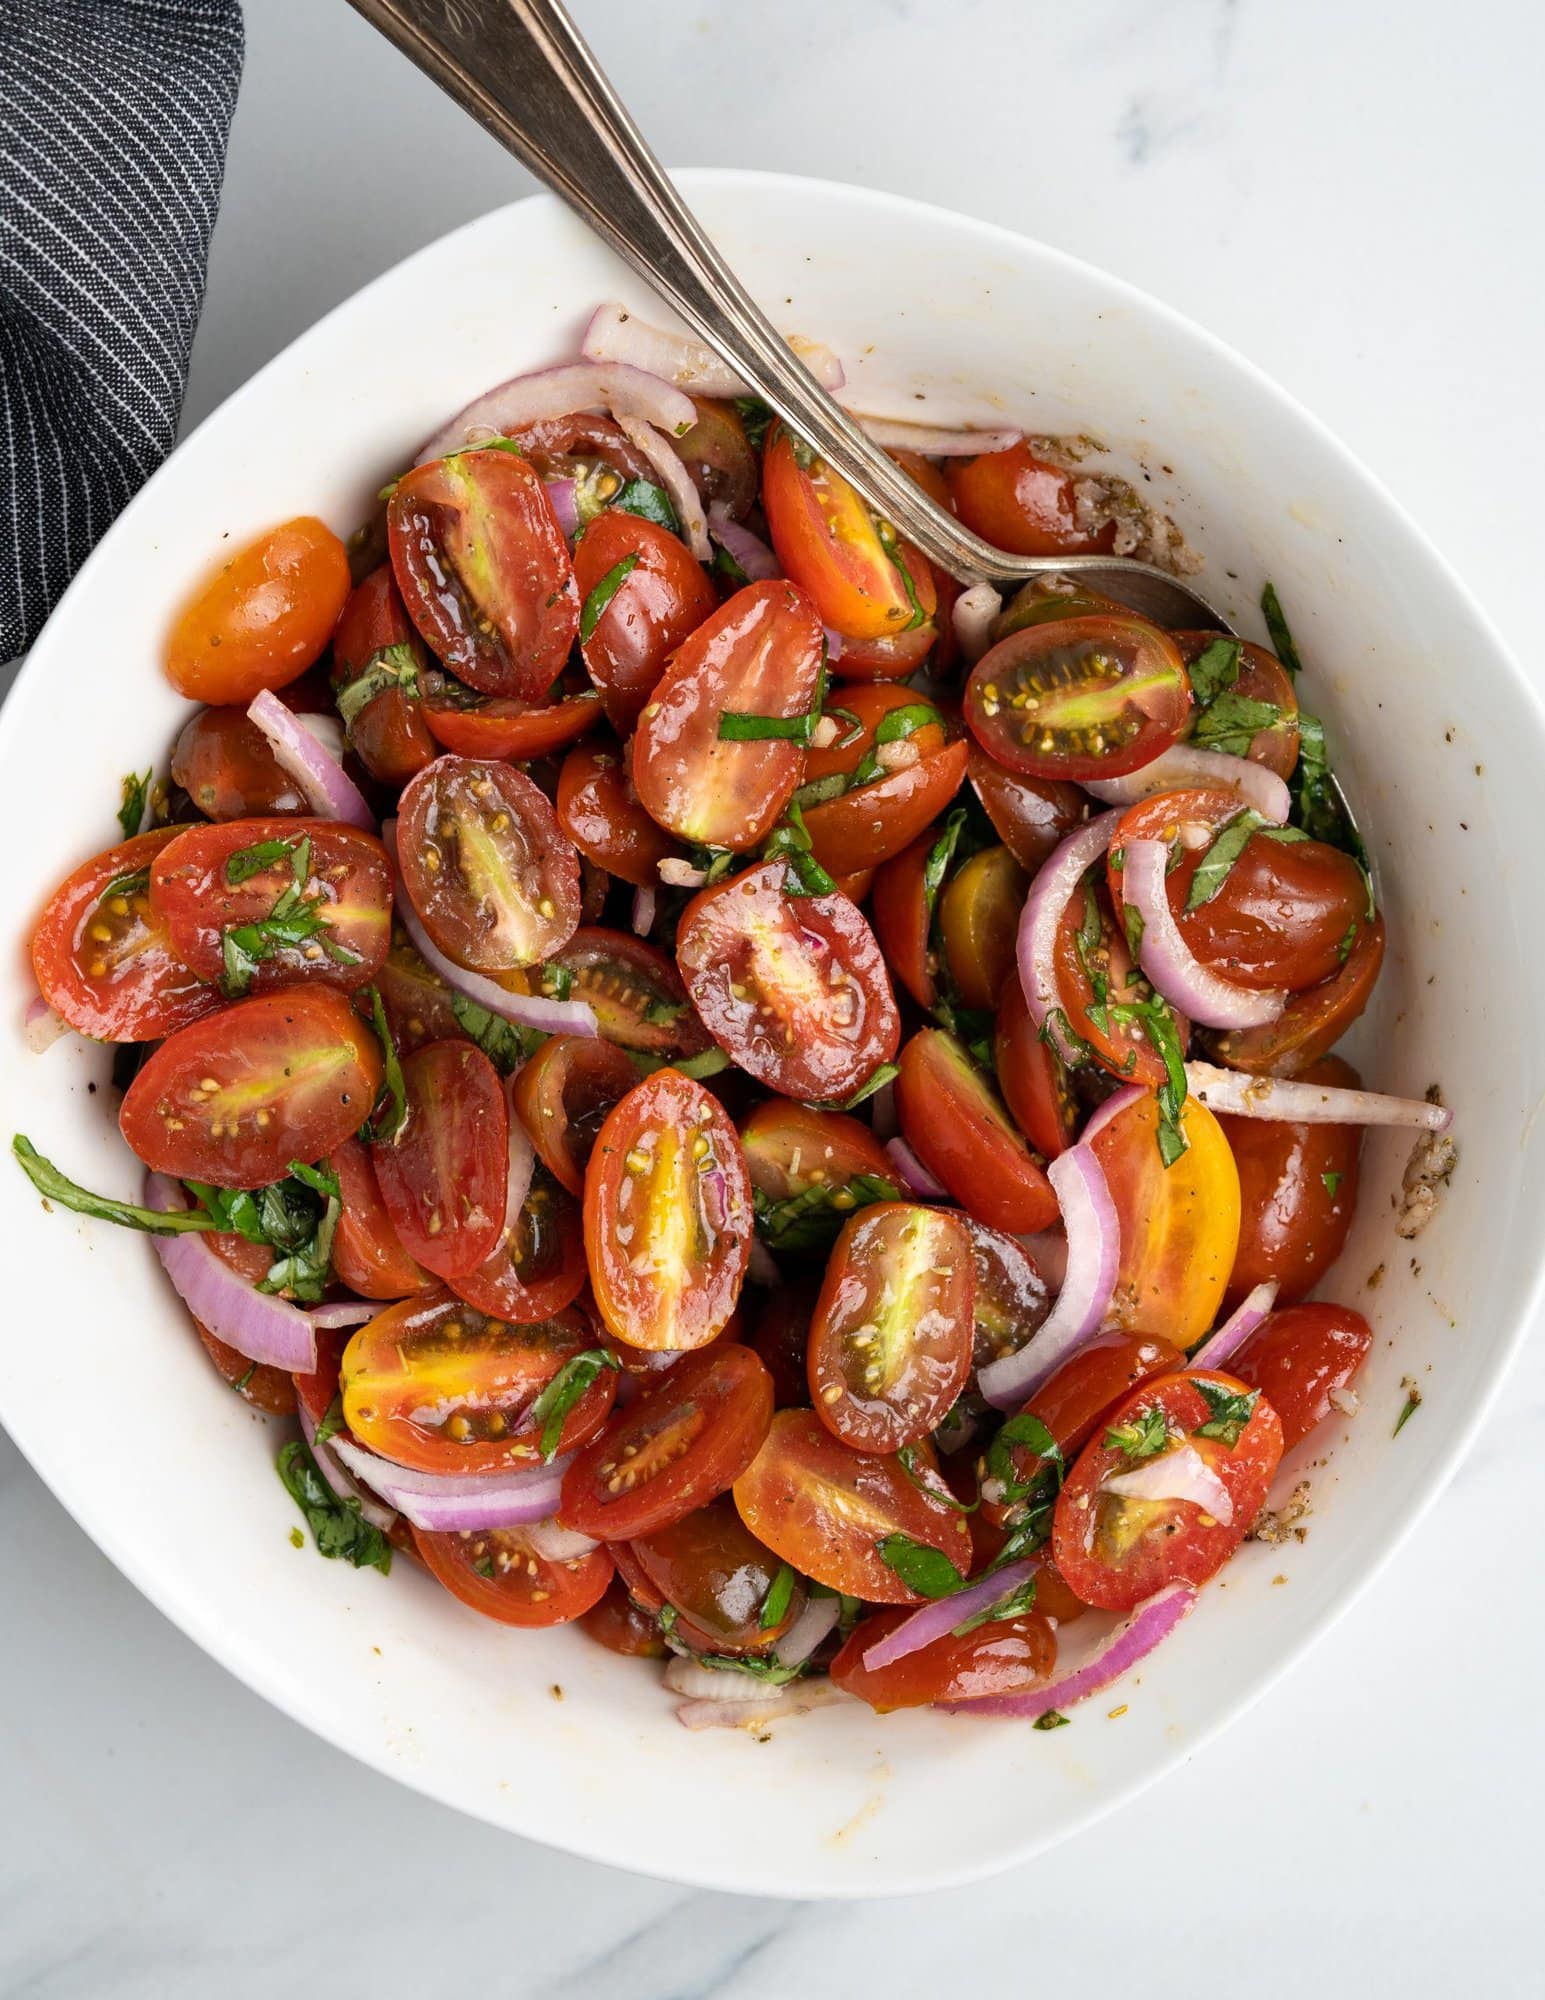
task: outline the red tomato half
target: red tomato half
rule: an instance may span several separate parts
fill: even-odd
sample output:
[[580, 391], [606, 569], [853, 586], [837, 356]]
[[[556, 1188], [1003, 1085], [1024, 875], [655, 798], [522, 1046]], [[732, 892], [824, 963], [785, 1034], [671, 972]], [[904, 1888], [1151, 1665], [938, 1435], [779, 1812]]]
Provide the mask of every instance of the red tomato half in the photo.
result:
[[930, 1704], [1027, 1693], [1044, 1683], [1056, 1662], [1057, 1639], [1046, 1613], [1034, 1608], [1010, 1618], [993, 1620], [958, 1636], [952, 1632], [882, 1669], [868, 1670], [862, 1656], [910, 1614], [897, 1610], [878, 1612], [857, 1625], [831, 1664], [832, 1682], [881, 1713]]
[[637, 796], [625, 751], [612, 740], [577, 745], [566, 757], [560, 773], [555, 807], [560, 827], [585, 857], [610, 873], [637, 887], [658, 887], [658, 862], [679, 853], [678, 843], [648, 815]]
[[1233, 1369], [1241, 1381], [1260, 1389], [1280, 1417], [1284, 1450], [1290, 1450], [1333, 1411], [1332, 1395], [1344, 1392], [1372, 1349], [1373, 1334], [1366, 1317], [1351, 1308], [1315, 1301], [1272, 1313], [1233, 1357]]
[[1188, 735], [1201, 731], [1204, 745], [1247, 757], [1287, 779], [1292, 775], [1299, 756], [1298, 702], [1291, 678], [1272, 654], [1250, 642], [1221, 639], [1216, 631], [1178, 631], [1171, 633], [1189, 672], [1200, 659], [1220, 644], [1230, 650], [1223, 657], [1235, 659], [1234, 678], [1227, 683], [1223, 693], [1235, 699], [1234, 716], [1251, 713], [1237, 705], [1251, 702], [1276, 711], [1276, 715], [1248, 737], [1241, 731], [1231, 738], [1218, 732], [1231, 718], [1216, 710], [1211, 731], [1201, 727], [1205, 709], [1195, 711]]
[[629, 1542], [630, 1554], [650, 1587], [679, 1614], [675, 1634], [699, 1652], [737, 1656], [755, 1655], [772, 1648], [803, 1611], [807, 1600], [803, 1582], [795, 1581], [781, 1616], [763, 1626], [766, 1601], [780, 1570], [780, 1560], [746, 1528], [727, 1493], [664, 1528]]
[[896, 1085], [896, 1105], [904, 1136], [930, 1173], [977, 1219], [1010, 1234], [1034, 1234], [1055, 1222], [1060, 1212], [1048, 1179], [1008, 1116], [989, 1081], [955, 1037], [931, 1027], [915, 1034], [902, 1050]]
[[1351, 949], [1339, 971], [1322, 984], [1290, 995], [1281, 1017], [1267, 1026], [1218, 1034], [1212, 1038], [1212, 1049], [1217, 1059], [1235, 1068], [1262, 1075], [1297, 1076], [1325, 1056], [1363, 1013], [1379, 974], [1384, 957], [1386, 933], [1383, 915], [1375, 914], [1371, 921], [1359, 920]]
[[965, 744], [947, 742], [943, 714], [911, 689], [888, 684], [843, 688], [840, 702], [828, 703], [823, 720], [835, 724], [839, 732], [831, 744], [810, 750], [800, 797], [816, 858], [831, 872], [841, 875], [877, 866], [909, 845], [945, 809], [964, 776], [967, 754]]
[[[1361, 1133], [1360, 1127], [1223, 1117], [1219, 1121], [1239, 1171], [1241, 1211], [1239, 1242], [1224, 1304], [1230, 1310], [1258, 1283], [1276, 1278], [1279, 1304], [1286, 1307], [1306, 1295], [1341, 1254], [1356, 1210]], [[1330, 1056], [1303, 1073], [1304, 1080], [1341, 1088], [1359, 1088], [1358, 1073], [1339, 1059]]]
[[483, 1311], [519, 1323], [538, 1322], [564, 1310], [580, 1297], [587, 1275], [580, 1207], [574, 1198], [538, 1167], [521, 1210], [486, 1262], [453, 1280], [453, 1290]]
[[527, 1628], [555, 1626], [580, 1618], [600, 1601], [613, 1578], [611, 1556], [599, 1549], [573, 1560], [556, 1562], [537, 1553], [525, 1531], [517, 1527], [473, 1533], [432, 1533], [414, 1528], [410, 1533], [418, 1553], [435, 1578], [468, 1607], [498, 1622]]
[[409, 1114], [394, 1140], [375, 1142], [370, 1151], [382, 1197], [402, 1244], [412, 1257], [442, 1278], [458, 1280], [491, 1257], [505, 1229], [508, 1168], [508, 1114], [504, 1089], [490, 1060], [468, 1040], [433, 1042], [401, 1059]]
[[246, 705], [261, 690], [282, 688], [305, 672], [323, 652], [350, 588], [348, 554], [339, 538], [315, 517], [299, 517], [271, 530], [227, 557], [184, 605], [168, 637], [164, 659], [165, 674], [177, 691], [192, 700]]
[[196, 1318], [190, 1321], [202, 1345], [219, 1374], [250, 1405], [268, 1415], [292, 1416], [296, 1408], [296, 1393], [292, 1377], [282, 1370], [267, 1364], [257, 1364], [219, 1339]]
[[1048, 1288], [1032, 1256], [1017, 1240], [964, 1215], [960, 1220], [970, 1244], [974, 1282], [972, 1362], [976, 1368], [1020, 1350], [1034, 1336], [1050, 1311]]
[[198, 811], [211, 820], [224, 821], [248, 817], [306, 813], [310, 807], [293, 779], [280, 767], [265, 736], [240, 705], [201, 708], [186, 722], [174, 746], [171, 762], [172, 781], [184, 789]]
[[339, 1181], [341, 1209], [332, 1244], [332, 1262], [335, 1275], [352, 1290], [367, 1299], [397, 1300], [431, 1288], [435, 1279], [412, 1258], [401, 1243], [382, 1198], [367, 1148], [357, 1138], [349, 1137], [329, 1156], [328, 1165]]
[[1056, 1157], [1073, 1145], [1082, 1113], [1074, 1096], [1067, 1067], [1036, 1028], [1030, 1016], [1021, 981], [1017, 977], [1005, 980], [997, 1012], [994, 1045], [994, 1056], [999, 1086], [1010, 1112], [1034, 1150], [1048, 1160]]
[[583, 1196], [585, 1167], [606, 1114], [638, 1082], [638, 1072], [623, 1050], [613, 1043], [590, 1037], [553, 1035], [526, 1060], [511, 1081], [512, 1103], [542, 1161], [569, 1194]]
[[601, 1035], [614, 1044], [669, 1059], [698, 1053], [710, 1046], [706, 1031], [693, 1010], [674, 962], [645, 940], [629, 933], [598, 926], [582, 926], [549, 960], [541, 975], [542, 991], [590, 1004], [596, 1014]]
[[346, 602], [332, 644], [332, 681], [351, 744], [373, 777], [392, 786], [401, 786], [436, 756], [436, 742], [425, 723], [419, 678], [426, 661], [423, 646], [402, 602], [389, 563], [383, 563], [358, 584]]
[[330, 989], [293, 988], [238, 1003], [175, 1033], [150, 1056], [125, 1095], [119, 1118], [124, 1138], [138, 1157], [157, 1172], [229, 1188], [257, 1188], [283, 1177], [293, 1159], [311, 1162], [328, 1155], [369, 1116], [382, 1080], [380, 1045], [343, 996]]
[[564, 695], [562, 681], [549, 701], [534, 704], [512, 696], [488, 697], [475, 695], [455, 684], [431, 692], [424, 701], [424, 719], [435, 743], [457, 754], [491, 760], [540, 758], [565, 748], [601, 720], [601, 704], [594, 688], [584, 687]]
[[999, 452], [950, 461], [946, 475], [957, 513], [966, 525], [998, 547], [1021, 555], [1052, 555], [1108, 552], [1114, 541], [1114, 522], [1091, 534], [1078, 522], [1073, 474], [1035, 455], [1023, 440]]
[[718, 597], [706, 574], [675, 533], [627, 512], [608, 511], [595, 518], [580, 534], [575, 551], [575, 571], [583, 606], [580, 630], [582, 655], [609, 721], [620, 734], [631, 732], [677, 647], [718, 609]]
[[1031, 778], [1003, 767], [973, 740], [969, 746], [967, 772], [973, 789], [998, 834], [1023, 869], [1033, 875], [1068, 833], [1083, 821], [1087, 812], [1087, 796], [1075, 785], [1060, 780]]

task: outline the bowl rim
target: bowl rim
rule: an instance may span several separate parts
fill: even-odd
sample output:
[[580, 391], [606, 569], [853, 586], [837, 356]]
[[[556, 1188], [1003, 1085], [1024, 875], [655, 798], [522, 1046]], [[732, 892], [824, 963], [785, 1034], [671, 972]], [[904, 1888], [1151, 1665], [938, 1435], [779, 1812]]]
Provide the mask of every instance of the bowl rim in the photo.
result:
[[[593, 1862], [672, 1882], [745, 1894], [823, 1900], [851, 1899], [856, 1892], [825, 1879], [807, 1864], [774, 1880], [748, 1883], [734, 1868], [673, 1867], [664, 1855], [642, 1865], [565, 1834], [518, 1828], [432, 1772], [396, 1762], [364, 1735], [350, 1742], [347, 1723], [308, 1704], [306, 1689], [267, 1659], [251, 1660], [206, 1618], [198, 1592], [158, 1573], [117, 1535], [112, 1510], [75, 1476], [70, 1458], [50, 1450], [42, 1428], [29, 1448], [25, 1418], [18, 1427], [4, 1409], [0, 1383], [0, 1423], [56, 1500], [144, 1597], [238, 1681], [329, 1744], [390, 1779], [488, 1825]], [[746, 168], [696, 167], [670, 171], [690, 201], [697, 190], [775, 199], [787, 188], [902, 217], [925, 217], [1017, 258], [1029, 253], [1096, 286], [1192, 343], [1208, 366], [1236, 373], [1254, 393], [1274, 403], [1404, 535], [1413, 555], [1455, 594], [1490, 649], [1489, 674], [1501, 666], [1545, 753], [1545, 694], [1535, 688], [1490, 617], [1422, 527], [1334, 432], [1256, 363], [1176, 308], [1081, 257], [1009, 227], [912, 197], [821, 177]], [[1497, 1359], [1467, 1418], [1450, 1428], [1426, 1461], [1422, 1487], [1397, 1527], [1351, 1576], [1334, 1587], [1320, 1610], [1263, 1670], [1153, 1760], [1150, 1770], [1003, 1852], [952, 1865], [893, 1865], [885, 1883], [858, 1891], [865, 1899], [955, 1888], [1029, 1861], [1137, 1797], [1204, 1746], [1265, 1695], [1336, 1622], [1397, 1554], [1445, 1489], [1492, 1410], [1523, 1341], [1545, 1305], [1545, 1243], [1542, 1238], [1522, 1303], [1497, 1347]], [[25, 659], [0, 713], [0, 770], [20, 748], [30, 723], [20, 719], [40, 674], [36, 652], [62, 610], [94, 589], [95, 577], [166, 480], [176, 481], [186, 446], [225, 413], [263, 396], [270, 378], [292, 364], [297, 351], [341, 315], [355, 313], [377, 292], [444, 254], [448, 246], [528, 208], [568, 213], [557, 196], [538, 191], [472, 217], [399, 259], [313, 321], [217, 404], [176, 446], [120, 513], [78, 570]]]

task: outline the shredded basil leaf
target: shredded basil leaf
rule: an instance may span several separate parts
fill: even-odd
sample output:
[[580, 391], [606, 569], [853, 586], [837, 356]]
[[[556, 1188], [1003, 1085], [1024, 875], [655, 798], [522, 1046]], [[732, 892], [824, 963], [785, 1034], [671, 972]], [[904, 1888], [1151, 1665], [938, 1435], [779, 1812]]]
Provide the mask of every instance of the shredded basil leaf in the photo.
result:
[[1231, 1450], [1235, 1447], [1249, 1422], [1259, 1399], [1259, 1389], [1253, 1389], [1241, 1394], [1202, 1378], [1195, 1378], [1195, 1385], [1209, 1408], [1210, 1418], [1195, 1430], [1194, 1435], [1217, 1440]]
[[909, 737], [924, 727], [943, 724], [939, 710], [929, 702], [912, 702], [887, 711], [879, 720], [870, 747], [849, 778], [848, 789], [858, 789], [886, 775], [877, 753], [881, 747]]
[[377, 987], [372, 985], [365, 989], [371, 1003], [371, 1020], [382, 1049], [384, 1070], [383, 1081], [369, 1117], [360, 1129], [359, 1136], [364, 1143], [392, 1143], [399, 1137], [408, 1115], [405, 1082], [394, 1037]]
[[857, 1210], [873, 1203], [898, 1199], [902, 1192], [900, 1184], [876, 1175], [859, 1175], [840, 1185], [815, 1183], [798, 1193], [773, 1202], [762, 1190], [752, 1189], [755, 1229], [769, 1249], [784, 1252], [827, 1247], [835, 1238], [845, 1220]]
[[1412, 1392], [1408, 1397], [1400, 1413], [1391, 1436], [1398, 1436], [1411, 1417], [1420, 1406], [1421, 1398]]
[[[227, 997], [238, 998], [249, 990], [259, 965], [273, 959], [282, 950], [297, 950], [314, 940], [333, 962], [344, 965], [359, 964], [359, 954], [333, 940], [326, 911], [330, 906], [322, 891], [308, 898], [303, 891], [311, 873], [311, 840], [309, 834], [294, 842], [260, 843], [258, 847], [282, 846], [291, 856], [291, 883], [278, 897], [267, 916], [245, 924], [226, 927], [222, 934], [223, 977], [220, 984]], [[251, 864], [252, 875], [279, 859], [276, 854]], [[238, 851], [232, 861], [257, 854], [258, 848]]]
[[599, 621], [615, 595], [641, 559], [636, 551], [625, 556], [599, 580], [585, 598], [579, 626], [579, 639], [582, 645], [591, 638]]
[[1200, 708], [1210, 707], [1228, 689], [1233, 687], [1239, 676], [1242, 648], [1238, 640], [1220, 637], [1209, 644], [1192, 664], [1188, 672], [1194, 698]]
[[[1367, 852], [1331, 769], [1323, 724], [1317, 717], [1301, 709], [1298, 718], [1300, 759], [1289, 784], [1292, 801], [1290, 821], [1305, 834], [1352, 854], [1367, 873]], [[1370, 883], [1369, 910], [1373, 908]]]
[[1274, 584], [1268, 580], [1263, 589], [1260, 604], [1274, 653], [1290, 675], [1296, 677], [1302, 670], [1302, 662], [1287, 622]]
[[1338, 1171], [1328, 1171], [1321, 1174], [1322, 1184], [1334, 1202], [1345, 1175]]
[[540, 1032], [496, 1015], [458, 992], [451, 992], [451, 1007], [460, 1028], [489, 1058], [501, 1073], [507, 1075], [520, 1066], [547, 1037]]
[[906, 1444], [897, 1451], [896, 1457], [909, 1482], [933, 1499], [963, 1514], [975, 1513], [981, 1504], [980, 1491], [975, 1500], [968, 1502], [961, 1501], [947, 1487], [940, 1478], [937, 1482], [924, 1478], [918, 1470], [918, 1447], [914, 1444]]
[[900, 537], [892, 524], [877, 515], [874, 519], [877, 535], [882, 548], [900, 577], [911, 609], [911, 615], [906, 624], [898, 628], [898, 633], [914, 630], [928, 622], [928, 616], [922, 607]]
[[783, 1562], [768, 1589], [759, 1614], [759, 1629], [766, 1631], [780, 1624], [788, 1612], [797, 1575], [789, 1564]]
[[1138, 1025], [1164, 1063], [1167, 1080], [1156, 1088], [1159, 1117], [1157, 1143], [1163, 1165], [1168, 1169], [1187, 1150], [1188, 1144], [1181, 1121], [1187, 1090], [1183, 1051], [1173, 1014], [1165, 1002], [1155, 996], [1145, 1001], [1113, 1003], [1109, 1010], [1111, 1018], [1120, 1023]]
[[1133, 1460], [1142, 1460], [1156, 1455], [1165, 1449], [1169, 1435], [1166, 1417], [1163, 1409], [1156, 1405], [1145, 1410], [1132, 1422], [1106, 1431], [1104, 1441], [1106, 1448], [1120, 1451]]
[[1223, 693], [1202, 711], [1190, 732], [1189, 740], [1194, 746], [1222, 754], [1246, 757], [1257, 734], [1280, 724], [1283, 710], [1276, 704], [1233, 693]]
[[1035, 1730], [1044, 1732], [1069, 1725], [1071, 1719], [1055, 1709], [1046, 1711], [1031, 1724]]
[[667, 492], [657, 484], [638, 477], [628, 481], [609, 503], [611, 510], [624, 512], [647, 520], [673, 534], [680, 535], [682, 531], [676, 510]]
[[953, 1594], [963, 1587], [965, 1579], [950, 1558], [940, 1550], [900, 1532], [894, 1532], [880, 1538], [874, 1545], [879, 1556], [907, 1587], [923, 1597], [935, 1599]]
[[146, 1233], [169, 1235], [213, 1229], [217, 1226], [212, 1216], [200, 1209], [163, 1213], [92, 1192], [71, 1181], [51, 1161], [40, 1155], [25, 1136], [17, 1133], [12, 1140], [12, 1153], [40, 1196], [72, 1211]]
[[789, 717], [782, 717], [723, 710], [719, 717], [717, 734], [720, 740], [739, 741], [788, 740], [804, 746], [810, 745], [817, 718], [817, 711]]
[[792, 897], [829, 895], [836, 893], [836, 885], [832, 878], [813, 856], [811, 838], [805, 826], [801, 808], [791, 798], [786, 820], [774, 829], [762, 851], [765, 860], [782, 860], [786, 866], [784, 893]]
[[1245, 807], [1220, 829], [1203, 855], [1192, 880], [1186, 902], [1187, 913], [1203, 906], [1218, 894], [1252, 837], [1257, 834], [1284, 844], [1299, 842], [1310, 837], [1296, 826], [1281, 826], [1265, 818], [1253, 808]]
[[342, 1499], [329, 1487], [306, 1444], [297, 1438], [282, 1446], [276, 1460], [280, 1479], [306, 1519], [319, 1553], [329, 1559], [341, 1558], [357, 1568], [375, 1567], [385, 1574], [391, 1569], [392, 1547], [383, 1532], [363, 1519], [359, 1499]]
[[313, 1440], [313, 1447], [330, 1442], [333, 1437], [341, 1433], [345, 1428], [342, 1406], [341, 1392], [334, 1395], [316, 1428]]
[[533, 1401], [529, 1411], [531, 1422], [541, 1425], [539, 1448], [545, 1462], [550, 1462], [557, 1452], [565, 1420], [576, 1404], [605, 1368], [620, 1370], [620, 1359], [608, 1349], [597, 1347], [575, 1355], [565, 1362]]
[[943, 830], [930, 849], [925, 861], [923, 873], [923, 890], [925, 910], [930, 920], [939, 891], [957, 847], [967, 816], [964, 808], [957, 808], [948, 816]]
[[951, 1637], [963, 1637], [987, 1623], [1013, 1619], [1031, 1610], [1036, 1600], [1036, 1578], [1031, 1576], [993, 1603], [951, 1628]]
[[774, 413], [768, 405], [758, 397], [746, 395], [732, 398], [733, 405], [740, 417], [747, 439], [753, 450], [761, 450], [764, 444], [767, 432], [774, 419]]
[[881, 1063], [867, 1080], [846, 1099], [833, 1101], [813, 1101], [811, 1109], [851, 1112], [899, 1075], [899, 1065], [892, 1063]]
[[736, 589], [750, 586], [750, 578], [740, 564], [722, 543], [716, 542], [710, 568], [722, 576]]
[[145, 819], [153, 773], [151, 769], [141, 775], [130, 772], [121, 780], [121, 802], [117, 817], [125, 839], [131, 839], [141, 831]]
[[418, 658], [411, 644], [400, 642], [380, 649], [371, 655], [361, 672], [335, 693], [335, 704], [346, 730], [351, 732], [359, 715], [378, 694], [396, 688], [412, 699], [421, 695]]

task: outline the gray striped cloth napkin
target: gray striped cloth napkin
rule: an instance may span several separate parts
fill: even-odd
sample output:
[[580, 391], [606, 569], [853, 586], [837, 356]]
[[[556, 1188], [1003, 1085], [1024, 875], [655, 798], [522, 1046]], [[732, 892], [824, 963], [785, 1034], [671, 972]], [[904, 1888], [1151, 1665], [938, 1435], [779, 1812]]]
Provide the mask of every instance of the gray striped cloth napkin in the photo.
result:
[[85, 555], [175, 440], [244, 49], [238, 0], [0, 0], [0, 661], [24, 650]]

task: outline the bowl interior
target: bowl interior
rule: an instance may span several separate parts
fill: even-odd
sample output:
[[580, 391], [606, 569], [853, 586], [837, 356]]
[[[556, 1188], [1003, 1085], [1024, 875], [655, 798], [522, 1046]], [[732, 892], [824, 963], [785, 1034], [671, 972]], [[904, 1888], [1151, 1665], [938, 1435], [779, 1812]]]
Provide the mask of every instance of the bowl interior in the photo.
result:
[[[1206, 556], [1205, 588], [1254, 635], [1261, 583], [1274, 579], [1309, 667], [1304, 683], [1369, 836], [1390, 918], [1391, 955], [1358, 1051], [1373, 1086], [1416, 1093], [1437, 1081], [1459, 1114], [1460, 1167], [1436, 1220], [1415, 1244], [1394, 1236], [1391, 1209], [1409, 1143], [1385, 1136], [1369, 1144], [1359, 1223], [1327, 1291], [1367, 1310], [1380, 1335], [1362, 1385], [1362, 1412], [1283, 1474], [1313, 1481], [1308, 1540], [1245, 1550], [1183, 1629], [1120, 1694], [1117, 1720], [1096, 1700], [1057, 1732], [843, 1706], [779, 1725], [768, 1739], [683, 1733], [655, 1676], [568, 1633], [511, 1633], [466, 1613], [405, 1562], [386, 1580], [293, 1549], [294, 1514], [271, 1469], [276, 1434], [214, 1378], [144, 1241], [61, 1213], [43, 1217], [19, 1172], [0, 1170], [0, 1227], [20, 1289], [0, 1351], [0, 1418], [64, 1503], [147, 1595], [214, 1655], [301, 1721], [379, 1768], [490, 1821], [603, 1860], [727, 1889], [786, 1895], [879, 1895], [958, 1881], [1022, 1858], [1132, 1794], [1253, 1697], [1370, 1573], [1453, 1465], [1526, 1318], [1539, 1278], [1542, 1056], [1515, 1028], [1519, 994], [1538, 990], [1542, 956], [1517, 880], [1544, 743], [1535, 703], [1466, 596], [1389, 501], [1303, 413], [1236, 357], [1149, 301], [1068, 259], [980, 224], [872, 193], [774, 177], [694, 172], [687, 195], [778, 324], [834, 344], [871, 409], [927, 420], [1008, 418], [1042, 432], [1091, 431]], [[421, 253], [335, 312], [219, 410], [129, 507], [56, 613], [0, 719], [0, 932], [0, 1096], [8, 1121], [84, 1183], [129, 1194], [135, 1173], [113, 1130], [103, 1052], [72, 1040], [31, 1057], [17, 1027], [31, 989], [22, 946], [44, 893], [84, 855], [112, 839], [120, 775], [163, 759], [184, 711], [156, 667], [167, 614], [220, 548], [296, 512], [318, 512], [346, 533], [421, 438], [488, 382], [570, 353], [591, 305], [612, 296], [660, 316], [640, 284], [545, 197], [493, 214]], [[1405, 1375], [1419, 1381], [1429, 1411], [1392, 1443]]]

